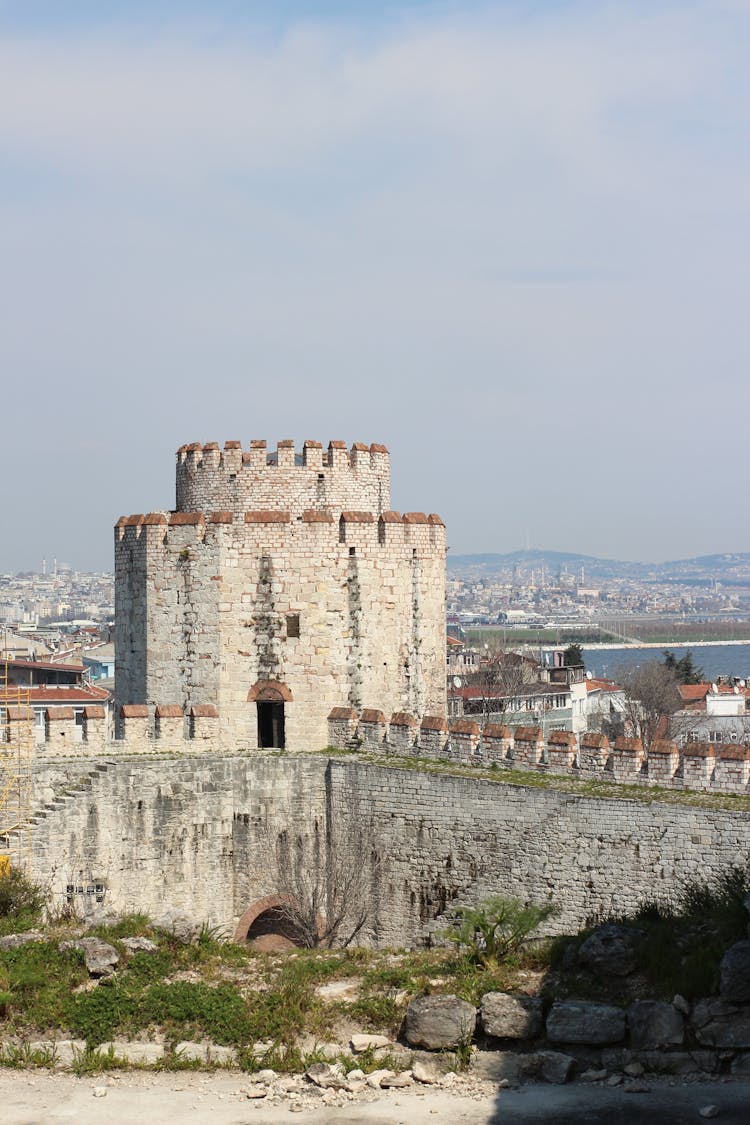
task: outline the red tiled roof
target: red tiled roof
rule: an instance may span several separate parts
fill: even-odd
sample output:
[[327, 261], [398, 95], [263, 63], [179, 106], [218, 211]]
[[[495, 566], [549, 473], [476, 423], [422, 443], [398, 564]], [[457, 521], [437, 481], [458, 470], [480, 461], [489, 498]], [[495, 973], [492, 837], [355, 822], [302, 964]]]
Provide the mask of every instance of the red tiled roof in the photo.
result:
[[[108, 701], [111, 693], [105, 689], [92, 685], [82, 685], [63, 685], [59, 686], [37, 685], [20, 688], [20, 696], [23, 702], [28, 698], [30, 705], [42, 704], [51, 705], [68, 706], [72, 704], [86, 704]], [[0, 688], [0, 703], [18, 704], [19, 699], [19, 689], [12, 687]]]
[[618, 692], [623, 690], [622, 686], [615, 682], [607, 679], [599, 678], [586, 679], [587, 692], [599, 691], [606, 692]]
[[23, 669], [27, 668], [47, 670], [58, 670], [81, 673], [84, 669], [84, 664], [68, 664], [45, 661], [17, 660], [1, 660], [0, 664], [6, 664], [10, 667]]
[[746, 687], [736, 692], [733, 684], [726, 683], [716, 684], [716, 692], [713, 691], [713, 685], [709, 683], [702, 683], [698, 684], [688, 684], [678, 685], [678, 690], [683, 703], [704, 702], [708, 694], [730, 695], [735, 694], [749, 696], [750, 690]]
[[682, 684], [678, 686], [678, 691], [683, 702], [690, 702], [703, 701], [710, 690], [710, 684], [706, 683], [700, 684]]

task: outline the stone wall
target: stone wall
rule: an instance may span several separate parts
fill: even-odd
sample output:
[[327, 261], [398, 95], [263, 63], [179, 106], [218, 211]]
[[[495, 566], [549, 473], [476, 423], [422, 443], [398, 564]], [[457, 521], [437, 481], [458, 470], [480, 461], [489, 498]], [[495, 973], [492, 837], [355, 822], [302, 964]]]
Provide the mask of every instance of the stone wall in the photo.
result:
[[584, 779], [741, 795], [750, 795], [750, 746], [739, 744], [689, 743], [682, 746], [668, 740], [656, 740], [646, 752], [639, 739], [621, 737], [611, 745], [606, 736], [588, 732], [579, 736], [567, 731], [551, 731], [545, 739], [541, 727], [510, 727], [493, 723], [482, 726], [472, 719], [459, 719], [447, 724], [440, 715], [425, 715], [420, 722], [412, 715], [399, 710], [387, 720], [382, 712], [335, 707], [329, 715], [329, 745], [338, 749], [355, 748], [394, 755], [428, 758], [499, 770], [524, 769]]
[[36, 796], [53, 798], [36, 811], [32, 832], [33, 875], [49, 885], [59, 902], [72, 892], [79, 909], [95, 906], [89, 888], [106, 887], [106, 904], [117, 910], [142, 910], [156, 917], [170, 908], [233, 930], [255, 903], [286, 891], [290, 871], [300, 869], [308, 880], [343, 879], [351, 870], [360, 871], [370, 907], [365, 942], [386, 946], [424, 943], [450, 905], [474, 902], [494, 892], [540, 901], [555, 899], [564, 911], [551, 926], [561, 932], [579, 927], [589, 918], [632, 910], [643, 898], [674, 894], [690, 877], [705, 878], [750, 855], [750, 817], [744, 813], [624, 800], [597, 799], [503, 783], [488, 778], [444, 776], [319, 755], [205, 753], [192, 756], [96, 759], [74, 762], [70, 777], [64, 764], [39, 763]]

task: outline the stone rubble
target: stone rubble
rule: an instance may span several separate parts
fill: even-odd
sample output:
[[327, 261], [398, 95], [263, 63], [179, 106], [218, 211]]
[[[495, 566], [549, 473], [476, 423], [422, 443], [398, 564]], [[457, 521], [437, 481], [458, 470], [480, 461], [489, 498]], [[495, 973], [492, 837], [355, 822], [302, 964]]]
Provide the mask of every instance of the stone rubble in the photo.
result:
[[90, 936], [72, 940], [62, 941], [58, 944], [59, 951], [63, 951], [75, 949], [83, 952], [87, 970], [92, 977], [101, 977], [111, 975], [119, 963], [119, 955], [112, 945], [96, 937]]

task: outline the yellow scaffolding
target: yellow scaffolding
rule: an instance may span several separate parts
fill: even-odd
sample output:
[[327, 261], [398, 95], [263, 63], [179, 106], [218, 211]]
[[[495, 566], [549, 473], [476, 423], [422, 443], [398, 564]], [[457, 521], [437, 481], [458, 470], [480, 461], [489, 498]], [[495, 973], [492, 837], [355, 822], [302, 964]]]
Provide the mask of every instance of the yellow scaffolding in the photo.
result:
[[31, 769], [35, 744], [34, 723], [30, 688], [11, 684], [9, 680], [9, 660], [1, 661], [2, 719], [0, 726], [0, 876], [12, 865], [29, 875], [31, 861]]

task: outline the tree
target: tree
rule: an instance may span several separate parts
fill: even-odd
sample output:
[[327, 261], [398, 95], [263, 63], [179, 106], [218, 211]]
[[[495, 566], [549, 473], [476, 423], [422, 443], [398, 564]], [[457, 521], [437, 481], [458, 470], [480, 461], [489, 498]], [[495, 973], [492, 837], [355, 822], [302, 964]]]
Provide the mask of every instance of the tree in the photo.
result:
[[570, 643], [563, 653], [563, 663], [565, 667], [576, 666], [585, 666], [582, 647], [579, 643]]
[[312, 839], [305, 839], [300, 835], [290, 838], [286, 832], [279, 833], [276, 843], [276, 882], [281, 902], [275, 907], [280, 929], [293, 935], [297, 943], [305, 947], [332, 946], [347, 947], [361, 932], [367, 923], [372, 907], [372, 887], [378, 880], [382, 861], [380, 853], [371, 847], [372, 829], [363, 827], [350, 834], [334, 849], [331, 839], [320, 840], [316, 824]]
[[467, 713], [481, 713], [485, 721], [489, 721], [492, 716], [506, 711], [513, 700], [519, 695], [524, 685], [535, 677], [529, 675], [529, 662], [527, 658], [498, 644], [486, 645], [484, 653], [480, 660], [479, 670], [469, 678], [469, 685], [479, 690], [479, 697], [464, 708]]
[[652, 661], [627, 670], [618, 677], [625, 690], [625, 723], [635, 737], [639, 737], [647, 749], [656, 737], [667, 735], [670, 718], [680, 706], [677, 677], [674, 672], [660, 661]]
[[704, 670], [694, 664], [692, 653], [689, 649], [681, 659], [677, 660], [673, 652], [665, 649], [663, 666], [673, 673], [678, 684], [699, 684], [705, 682], [705, 675]]

